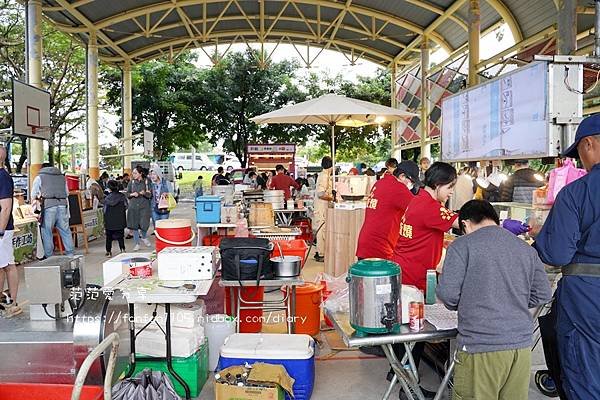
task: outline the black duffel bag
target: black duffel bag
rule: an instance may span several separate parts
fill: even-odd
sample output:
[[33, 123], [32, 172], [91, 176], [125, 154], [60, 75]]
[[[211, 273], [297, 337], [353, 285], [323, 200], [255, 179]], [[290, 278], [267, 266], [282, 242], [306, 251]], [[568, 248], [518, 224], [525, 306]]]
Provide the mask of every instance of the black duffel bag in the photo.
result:
[[220, 243], [222, 279], [242, 281], [247, 280], [256, 280], [258, 286], [261, 279], [271, 279], [273, 272], [270, 257], [272, 246], [268, 239], [250, 238], [223, 238]]

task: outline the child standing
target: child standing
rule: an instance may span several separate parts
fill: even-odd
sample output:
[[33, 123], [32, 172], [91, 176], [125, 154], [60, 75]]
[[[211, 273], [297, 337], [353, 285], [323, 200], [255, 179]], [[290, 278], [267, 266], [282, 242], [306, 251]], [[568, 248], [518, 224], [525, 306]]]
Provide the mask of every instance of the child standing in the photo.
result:
[[117, 239], [121, 252], [125, 252], [124, 235], [124, 230], [127, 225], [126, 220], [127, 199], [125, 195], [119, 191], [119, 185], [115, 180], [111, 180], [107, 183], [107, 187], [110, 191], [110, 192], [104, 201], [104, 215], [106, 235], [106, 256], [112, 257], [112, 241]]

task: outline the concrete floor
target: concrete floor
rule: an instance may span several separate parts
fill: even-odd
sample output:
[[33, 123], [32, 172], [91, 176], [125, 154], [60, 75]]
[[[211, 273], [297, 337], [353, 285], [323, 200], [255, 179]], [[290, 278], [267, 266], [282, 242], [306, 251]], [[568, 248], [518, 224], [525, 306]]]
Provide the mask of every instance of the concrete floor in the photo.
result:
[[[343, 398], [347, 400], [381, 399], [387, 388], [388, 384], [386, 377], [389, 367], [385, 359], [366, 355], [357, 351], [348, 350], [342, 351], [332, 350], [323, 332], [319, 335], [316, 359], [316, 380], [312, 399], [316, 400], [337, 399]], [[103, 240], [97, 240], [90, 243], [90, 250], [86, 257], [86, 277], [87, 283], [102, 284], [102, 263], [106, 260]], [[533, 382], [534, 373], [539, 369], [545, 369], [545, 362], [541, 344], [536, 347], [533, 353], [531, 380], [529, 394], [529, 400], [548, 399], [538, 391]], [[432, 390], [439, 384], [439, 378], [425, 363], [421, 363], [421, 372], [423, 387]], [[172, 212], [171, 218], [195, 218], [192, 203], [183, 200], [176, 210]], [[303, 276], [306, 281], [312, 281], [319, 272], [323, 271], [323, 264], [310, 260], [303, 271]], [[214, 389], [211, 375], [198, 398], [204, 400], [214, 399]], [[19, 293], [20, 302], [27, 299], [27, 292], [24, 282], [21, 267], [21, 287]], [[282, 331], [284, 326], [269, 326], [264, 329], [271, 332]], [[398, 398], [399, 384], [389, 398], [394, 399]], [[126, 240], [126, 246], [129, 251], [133, 246], [132, 240]], [[26, 312], [21, 318], [27, 318]], [[152, 235], [150, 241], [155, 242]]]

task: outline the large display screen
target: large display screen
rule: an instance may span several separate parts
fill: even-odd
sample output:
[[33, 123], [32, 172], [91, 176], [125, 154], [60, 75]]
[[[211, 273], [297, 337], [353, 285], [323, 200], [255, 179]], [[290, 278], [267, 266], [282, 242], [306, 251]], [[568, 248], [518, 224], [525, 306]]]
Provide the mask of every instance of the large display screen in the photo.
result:
[[466, 161], [470, 160], [531, 158], [547, 156], [550, 131], [548, 117], [548, 67], [546, 63], [541, 62], [532, 64], [447, 98], [442, 102], [442, 132], [441, 136], [442, 156], [443, 161]]

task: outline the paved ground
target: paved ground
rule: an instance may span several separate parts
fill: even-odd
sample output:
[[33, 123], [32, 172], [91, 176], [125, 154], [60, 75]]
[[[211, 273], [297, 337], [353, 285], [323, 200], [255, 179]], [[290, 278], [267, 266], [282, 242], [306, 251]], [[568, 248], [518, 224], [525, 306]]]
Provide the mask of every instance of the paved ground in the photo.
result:
[[[385, 359], [365, 355], [357, 351], [344, 351], [332, 350], [328, 340], [330, 334], [322, 333], [318, 338], [315, 387], [312, 399], [317, 400], [338, 399], [343, 398], [347, 400], [368, 400], [381, 398], [387, 387], [386, 374], [389, 368]], [[102, 268], [102, 262], [107, 259], [104, 255], [104, 240], [98, 240], [90, 243], [90, 252], [86, 256], [86, 274], [88, 283], [94, 283], [101, 284]], [[544, 356], [540, 345], [533, 351], [532, 380], [530, 386], [529, 399], [534, 400], [547, 399], [536, 388], [533, 382], [533, 375], [536, 370], [545, 368]], [[423, 385], [427, 388], [432, 389], [439, 384], [439, 379], [432, 370], [422, 363], [421, 372], [423, 379]], [[318, 272], [323, 271], [323, 264], [309, 260], [303, 272], [304, 280], [309, 281], [314, 279]], [[194, 218], [192, 204], [188, 202], [182, 202], [172, 214], [173, 218]], [[198, 398], [204, 400], [214, 399], [214, 390], [211, 377]], [[19, 296], [22, 300], [27, 298], [27, 291], [23, 281], [21, 268], [21, 288]], [[273, 332], [282, 331], [283, 326], [268, 326], [264, 329]], [[129, 251], [133, 246], [132, 240], [127, 240], [126, 246]], [[397, 386], [391, 399], [397, 398], [399, 386]], [[154, 237], [150, 236], [153, 243]]]

